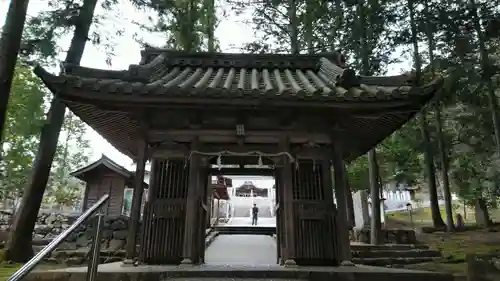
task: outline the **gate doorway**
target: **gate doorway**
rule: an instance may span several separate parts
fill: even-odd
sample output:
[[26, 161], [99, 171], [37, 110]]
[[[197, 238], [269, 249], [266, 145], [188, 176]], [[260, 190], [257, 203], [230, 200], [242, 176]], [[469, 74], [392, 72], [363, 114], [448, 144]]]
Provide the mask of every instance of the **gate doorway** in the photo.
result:
[[212, 165], [211, 170], [212, 178], [223, 176], [231, 179], [232, 185], [227, 191], [229, 197], [227, 210], [229, 219], [224, 223], [219, 223], [216, 228], [219, 235], [205, 250], [205, 263], [217, 265], [226, 264], [255, 265], [274, 265], [278, 264], [276, 239], [277, 235], [276, 222], [276, 183], [274, 175], [274, 167], [270, 165], [247, 165], [243, 166], [235, 165]]

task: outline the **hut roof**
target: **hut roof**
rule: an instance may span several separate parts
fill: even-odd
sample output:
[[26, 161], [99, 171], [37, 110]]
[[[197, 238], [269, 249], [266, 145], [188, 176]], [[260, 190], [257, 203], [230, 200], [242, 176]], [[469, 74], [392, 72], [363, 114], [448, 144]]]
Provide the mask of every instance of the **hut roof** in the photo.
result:
[[[135, 177], [135, 173], [126, 169], [122, 166], [118, 164], [103, 154], [100, 159], [88, 165], [70, 173], [70, 175], [75, 177], [83, 181], [87, 181], [94, 175], [96, 171], [106, 169], [115, 173], [126, 179], [127, 181], [131, 181]], [[144, 188], [148, 187], [148, 183], [144, 183]]]

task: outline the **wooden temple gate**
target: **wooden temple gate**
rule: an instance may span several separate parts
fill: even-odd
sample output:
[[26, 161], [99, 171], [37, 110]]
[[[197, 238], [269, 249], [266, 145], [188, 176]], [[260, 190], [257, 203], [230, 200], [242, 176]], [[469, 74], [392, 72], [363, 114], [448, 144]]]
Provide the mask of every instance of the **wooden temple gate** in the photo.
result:
[[[152, 160], [151, 179], [143, 222], [139, 259], [145, 263], [160, 264], [196, 264], [204, 261], [204, 237], [207, 220], [207, 192], [213, 161], [202, 154], [236, 151], [238, 155], [233, 163], [245, 170], [243, 153], [257, 151], [272, 160], [276, 181], [278, 258], [283, 265], [308, 264], [334, 265], [350, 259], [348, 229], [345, 163], [364, 154], [410, 119], [441, 87], [442, 79], [438, 77], [424, 85], [416, 86], [412, 75], [406, 74], [388, 77], [359, 76], [345, 64], [345, 59], [336, 52], [312, 55], [189, 53], [153, 48], [143, 51], [141, 62], [122, 71], [92, 69], [68, 64], [58, 77], [38, 66], [35, 72], [59, 99], [121, 152], [135, 159], [137, 164], [134, 186], [142, 187], [146, 160]], [[136, 258], [137, 230], [139, 226], [142, 188], [134, 188], [127, 252], [127, 261]], [[333, 204], [331, 165], [334, 169], [334, 187], [337, 206]]]

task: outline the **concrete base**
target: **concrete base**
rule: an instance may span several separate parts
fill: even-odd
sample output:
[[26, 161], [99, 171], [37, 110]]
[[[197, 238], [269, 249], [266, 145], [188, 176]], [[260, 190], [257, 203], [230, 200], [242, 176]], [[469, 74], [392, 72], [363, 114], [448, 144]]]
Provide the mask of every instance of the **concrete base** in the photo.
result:
[[295, 260], [291, 259], [287, 259], [286, 261], [285, 259], [284, 266], [287, 267], [294, 267], [298, 265], [296, 263]]
[[[223, 279], [251, 278], [264, 280], [279, 279], [294, 279], [315, 281], [324, 280], [349, 281], [402, 281], [453, 281], [453, 276], [448, 274], [368, 266], [360, 265], [356, 266], [322, 267], [309, 267], [297, 266], [290, 268], [277, 265], [263, 265], [259, 266], [243, 265], [194, 265], [189, 267], [177, 266], [140, 265], [136, 267], [121, 267], [122, 262], [103, 264], [99, 266], [96, 281], [115, 281], [119, 280], [142, 281], [153, 281], [172, 280], [184, 278], [190, 278], [202, 280], [206, 278]], [[69, 280], [76, 281], [86, 281], [87, 267], [78, 267], [38, 272], [34, 272], [27, 276], [25, 280], [30, 281], [65, 281]]]
[[132, 259], [125, 259], [124, 261], [123, 259], [121, 266], [124, 267], [128, 267], [137, 266], [136, 262]]
[[184, 258], [181, 262], [179, 266], [182, 267], [189, 266], [193, 266], [194, 264], [191, 259], [187, 258]]

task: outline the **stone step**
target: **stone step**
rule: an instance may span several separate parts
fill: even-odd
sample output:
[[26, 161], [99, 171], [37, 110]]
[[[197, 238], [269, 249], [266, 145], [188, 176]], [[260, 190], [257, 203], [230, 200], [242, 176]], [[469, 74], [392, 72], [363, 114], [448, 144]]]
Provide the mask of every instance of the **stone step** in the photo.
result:
[[414, 257], [412, 258], [354, 258], [353, 257], [352, 262], [356, 264], [360, 264], [374, 266], [381, 266], [396, 265], [415, 264], [433, 261], [437, 259], [439, 259], [439, 257]]
[[194, 277], [192, 278], [168, 278], [168, 281], [306, 281], [309, 279], [299, 279], [277, 278], [223, 278], [201, 277]]
[[362, 250], [364, 251], [352, 251], [352, 256], [355, 258], [407, 258], [430, 257], [440, 257], [441, 253], [435, 250], [415, 249], [411, 250], [380, 250], [368, 251]]
[[412, 249], [428, 250], [430, 246], [423, 244], [386, 244], [380, 245], [362, 244], [352, 243], [350, 249], [351, 247], [351, 251], [371, 251], [392, 250], [414, 250]]

